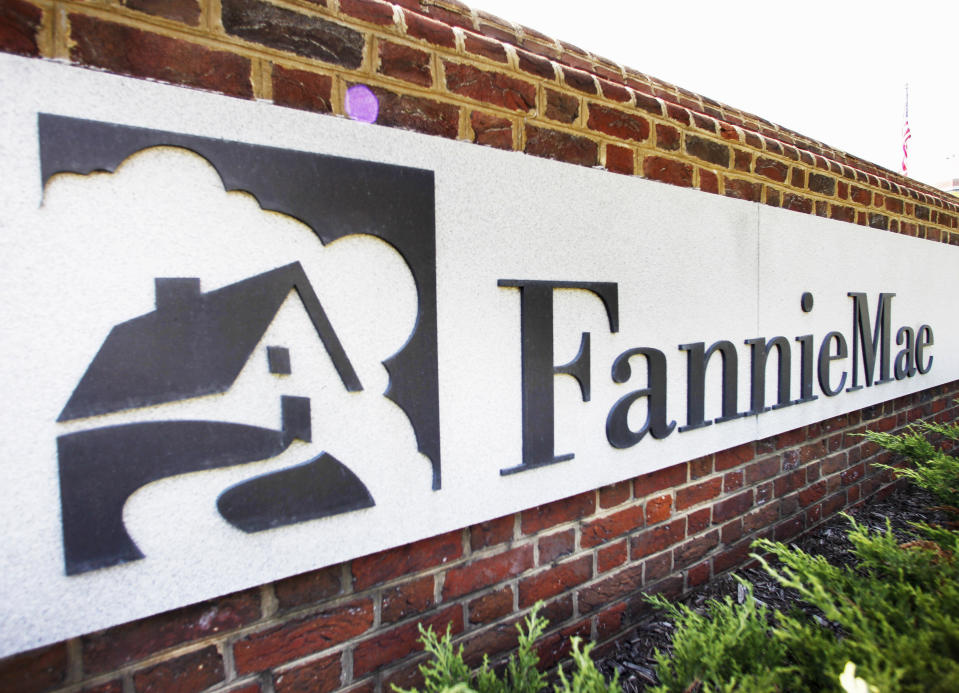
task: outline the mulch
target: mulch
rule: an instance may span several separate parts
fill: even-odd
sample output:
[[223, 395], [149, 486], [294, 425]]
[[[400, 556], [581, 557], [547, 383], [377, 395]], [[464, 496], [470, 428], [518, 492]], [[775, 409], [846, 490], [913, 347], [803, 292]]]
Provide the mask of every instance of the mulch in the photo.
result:
[[[608, 679], [618, 670], [622, 690], [626, 693], [642, 693], [649, 687], [659, 683], [655, 674], [655, 651], [670, 652], [674, 623], [660, 610], [644, 615], [630, 636], [617, 643], [615, 650], [596, 664]], [[942, 524], [947, 518], [946, 513], [935, 508], [936, 502], [932, 495], [910, 484], [903, 484], [885, 499], [868, 501], [849, 513], [872, 532], [884, 531], [888, 522], [900, 542], [912, 540], [910, 523], [919, 522]], [[821, 555], [834, 565], [848, 565], [855, 561], [846, 535], [851, 523], [843, 516], [835, 516], [789, 544], [811, 554]], [[786, 612], [797, 609], [817, 617], [819, 612], [799, 598], [795, 590], [783, 588], [761, 568], [747, 568], [735, 573], [752, 584], [754, 597], [770, 607]], [[742, 603], [747, 593], [730, 573], [718, 577], [683, 597], [681, 601], [699, 613], [704, 613], [710, 600], [720, 600], [728, 596]]]

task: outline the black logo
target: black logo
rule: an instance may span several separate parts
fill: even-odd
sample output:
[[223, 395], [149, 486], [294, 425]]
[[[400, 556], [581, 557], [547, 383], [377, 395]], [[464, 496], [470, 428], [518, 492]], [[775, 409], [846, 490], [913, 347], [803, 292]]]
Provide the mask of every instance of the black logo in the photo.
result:
[[[433, 489], [440, 488], [434, 201], [433, 175], [431, 171], [42, 114], [38, 120], [43, 184], [58, 172], [112, 171], [134, 153], [153, 146], [177, 146], [201, 155], [217, 170], [227, 189], [252, 193], [263, 209], [284, 213], [307, 224], [324, 244], [353, 233], [372, 234], [393, 246], [405, 259], [417, 287], [418, 311], [415, 328], [404, 346], [384, 363], [391, 379], [384, 395], [397, 404], [411, 421], [419, 451], [431, 459]], [[115, 325], [95, 356], [57, 419], [63, 422], [228, 391], [251, 357], [284, 300], [294, 291], [347, 392], [364, 389], [301, 264], [295, 261], [209, 292], [202, 292], [200, 278], [156, 278], [156, 310]], [[144, 485], [166, 477], [263, 460], [280, 455], [294, 440], [313, 441], [309, 397], [282, 396], [280, 429], [204, 420], [155, 421], [99, 427], [63, 435], [57, 439], [66, 573], [73, 575], [144, 557], [123, 526], [122, 511], [127, 498]], [[343, 462], [325, 452], [298, 465], [255, 477], [225, 490], [216, 502], [221, 515], [235, 527], [252, 532], [370, 507], [375, 503], [366, 486]], [[290, 347], [272, 344], [265, 349], [270, 372], [279, 375], [291, 373]]]

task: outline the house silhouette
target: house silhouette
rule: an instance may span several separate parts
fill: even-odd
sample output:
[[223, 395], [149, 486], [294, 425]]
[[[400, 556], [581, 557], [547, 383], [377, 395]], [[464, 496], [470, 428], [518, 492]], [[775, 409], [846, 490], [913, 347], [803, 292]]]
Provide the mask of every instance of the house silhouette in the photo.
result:
[[114, 326], [58, 417], [61, 422], [227, 391], [233, 384], [290, 292], [295, 289], [346, 390], [359, 392], [362, 386], [300, 263], [295, 262], [207, 293], [201, 293], [199, 278], [156, 279], [156, 310]]
[[[203, 294], [197, 278], [156, 279], [156, 310], [113, 327], [59, 416], [60, 422], [224, 392], [232, 387], [290, 292], [296, 291], [345, 388], [353, 392], [363, 388], [300, 263], [296, 262]], [[144, 557], [123, 526], [123, 507], [130, 495], [148, 483], [172, 476], [270, 459], [285, 451], [295, 440], [312, 441], [310, 398], [282, 396], [280, 430], [222, 421], [169, 420], [102, 426], [57, 437], [65, 565], [68, 576]], [[298, 465], [254, 477], [222, 492], [217, 503], [221, 515], [238, 529], [253, 532], [374, 506], [374, 502], [363, 482], [347, 467], [325, 452]], [[289, 373], [289, 353], [275, 346], [267, 352], [271, 373]]]

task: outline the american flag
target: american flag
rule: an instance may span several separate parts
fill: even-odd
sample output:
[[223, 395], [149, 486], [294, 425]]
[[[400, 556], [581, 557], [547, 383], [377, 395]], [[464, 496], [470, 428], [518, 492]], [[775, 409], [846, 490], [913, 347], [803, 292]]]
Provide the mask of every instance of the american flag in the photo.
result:
[[908, 175], [908, 143], [911, 138], [911, 134], [908, 117], [908, 83], [906, 86], [906, 94], [903, 129], [902, 134], [902, 161], [901, 166], [903, 175]]

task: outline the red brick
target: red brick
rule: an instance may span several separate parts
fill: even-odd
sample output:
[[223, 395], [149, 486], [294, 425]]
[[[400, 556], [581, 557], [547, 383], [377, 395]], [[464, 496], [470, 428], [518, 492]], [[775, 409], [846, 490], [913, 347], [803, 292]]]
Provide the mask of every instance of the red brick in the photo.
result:
[[751, 485], [759, 481], [770, 478], [779, 473], [781, 464], [779, 457], [769, 457], [751, 464], [745, 468], [745, 477], [746, 483]]
[[37, 7], [21, 0], [6, 0], [0, 7], [0, 51], [27, 56], [39, 56], [40, 52], [37, 41], [37, 36], [42, 20], [42, 10]]
[[743, 519], [743, 529], [744, 533], [749, 534], [759, 529], [770, 526], [779, 518], [779, 509], [777, 504], [771, 504], [771, 505], [761, 508], [747, 515]]
[[699, 564], [688, 569], [687, 574], [687, 588], [691, 588], [699, 586], [709, 581], [711, 574], [710, 563], [707, 561]]
[[723, 478], [723, 493], [729, 493], [742, 487], [744, 482], [744, 472], [742, 471], [728, 472]]
[[413, 689], [417, 690], [421, 690], [425, 688], [425, 680], [419, 668], [419, 666], [427, 663], [427, 658], [422, 656], [380, 675], [383, 691], [393, 691], [397, 689], [409, 690]]
[[274, 689], [277, 693], [314, 693], [320, 691], [332, 691], [340, 688], [341, 678], [341, 654], [334, 654], [285, 671], [281, 674], [275, 676]]
[[581, 532], [581, 547], [590, 548], [637, 529], [643, 527], [644, 523], [643, 505], [637, 504], [604, 517], [598, 518], [583, 525]]
[[752, 164], [752, 154], [746, 151], [734, 148], [733, 153], [734, 157], [733, 166], [735, 170], [748, 173], [750, 171]]
[[650, 499], [646, 501], [646, 525], [652, 525], [662, 522], [670, 518], [672, 514], [672, 497], [669, 493]]
[[549, 119], [568, 124], [574, 122], [577, 118], [579, 114], [579, 105], [580, 101], [579, 97], [563, 93], [552, 89], [545, 88], [546, 104], [545, 116]]
[[687, 535], [691, 536], [703, 530], [710, 525], [711, 508], [707, 507], [696, 511], [687, 515]]
[[644, 564], [644, 582], [649, 583], [660, 579], [670, 574], [673, 570], [672, 553], [667, 551], [645, 561]]
[[756, 456], [756, 452], [752, 443], [747, 443], [744, 445], [740, 445], [734, 448], [730, 448], [716, 453], [716, 472], [722, 472], [737, 467], [748, 462]]
[[825, 481], [820, 481], [811, 486], [800, 491], [798, 495], [800, 506], [807, 507], [819, 501], [825, 496], [827, 485]]
[[642, 498], [662, 490], [669, 489], [687, 482], [688, 476], [688, 467], [686, 463], [682, 463], [637, 477], [634, 482], [634, 498]]
[[870, 205], [873, 196], [869, 190], [853, 185], [850, 192], [850, 199], [855, 202], [862, 205]]
[[611, 100], [621, 102], [628, 102], [630, 99], [630, 92], [626, 87], [604, 79], [599, 79], [602, 95]]
[[675, 506], [677, 510], [682, 510], [711, 499], [717, 497], [721, 491], [722, 483], [722, 478], [716, 478], [676, 490], [676, 497]]
[[536, 601], [548, 599], [583, 583], [592, 577], [592, 557], [587, 555], [564, 563], [555, 565], [540, 573], [523, 579], [519, 583], [519, 608], [531, 607]]
[[685, 518], [679, 518], [669, 523], [646, 530], [631, 538], [630, 545], [630, 554], [633, 561], [657, 553], [682, 540], [685, 535]]
[[476, 559], [471, 562], [452, 568], [447, 572], [442, 592], [444, 600], [449, 600], [493, 585], [520, 574], [533, 567], [533, 546], [528, 544], [487, 558]]
[[582, 494], [546, 504], [524, 511], [521, 516], [521, 529], [524, 534], [532, 534], [557, 525], [579, 519], [592, 514], [595, 510], [595, 492], [591, 491]]
[[859, 500], [861, 493], [860, 485], [856, 484], [851, 486], [847, 489], [847, 495], [848, 503], [852, 504]]
[[414, 614], [422, 613], [434, 605], [434, 576], [428, 576], [383, 591], [382, 600], [381, 618], [384, 623], [393, 623]]
[[161, 663], [136, 673], [133, 678], [135, 688], [138, 693], [191, 693], [200, 691], [224, 680], [224, 669], [221, 656], [214, 645]]
[[490, 521], [471, 526], [469, 529], [471, 549], [475, 551], [490, 546], [496, 545], [512, 539], [515, 515], [508, 515]]
[[774, 533], [774, 539], [777, 541], [787, 541], [795, 537], [803, 531], [805, 524], [805, 518], [802, 513], [776, 526]]
[[755, 505], [761, 505], [772, 499], [774, 490], [774, 485], [772, 481], [756, 486]]
[[122, 0], [122, 4], [132, 9], [153, 15], [161, 16], [165, 18], [196, 26], [199, 22], [201, 10], [198, 0]]
[[586, 72], [565, 66], [561, 66], [565, 81], [568, 86], [579, 91], [590, 94], [597, 94], [596, 84], [591, 74]]
[[729, 146], [694, 134], [687, 133], [686, 138], [686, 151], [691, 155], [724, 168], [728, 168], [730, 157], [730, 150]]
[[605, 509], [613, 507], [629, 500], [631, 493], [631, 481], [623, 481], [599, 489], [599, 504], [601, 508]]
[[598, 146], [596, 142], [586, 137], [571, 134], [530, 125], [526, 125], [526, 153], [533, 155], [579, 165], [592, 167], [596, 165], [598, 158]]
[[826, 195], [832, 195], [835, 193], [836, 179], [832, 177], [813, 172], [809, 174], [808, 187], [811, 191]]
[[753, 506], [753, 490], [750, 489], [730, 498], [716, 503], [713, 507], [713, 523], [718, 524], [744, 514], [747, 510]]
[[376, 0], [340, 0], [339, 7], [341, 12], [363, 21], [382, 26], [392, 25], [394, 21], [393, 9], [390, 4]]
[[786, 180], [789, 168], [787, 165], [777, 160], [761, 156], [756, 159], [754, 170], [756, 174], [764, 176], [777, 182], [784, 183]]
[[365, 35], [353, 29], [316, 16], [285, 9], [261, 0], [222, 0], [222, 23], [225, 30], [230, 35], [274, 49], [289, 52], [304, 57], [342, 66], [351, 69], [357, 69], [362, 65], [365, 42]]
[[713, 455], [710, 455], [692, 460], [688, 463], [689, 467], [690, 480], [698, 479], [710, 475], [713, 470]]
[[670, 151], [674, 151], [679, 149], [681, 144], [680, 131], [676, 128], [672, 126], [663, 124], [656, 124], [656, 143], [658, 148]]
[[378, 46], [379, 64], [378, 71], [379, 73], [425, 87], [432, 87], [431, 55], [427, 52], [404, 45], [391, 42], [381, 39]]
[[0, 690], [5, 691], [25, 693], [37, 693], [51, 689], [65, 682], [67, 674], [67, 654], [65, 644], [60, 643], [55, 645], [32, 650], [4, 659], [0, 659]]
[[814, 443], [807, 444], [800, 449], [800, 462], [805, 463], [825, 457], [827, 453], [826, 445], [824, 441], [821, 440]]
[[678, 570], [687, 566], [701, 558], [718, 545], [719, 541], [719, 530], [713, 530], [707, 534], [688, 541], [682, 545], [674, 549], [673, 554], [674, 569]]
[[482, 70], [471, 65], [455, 63], [444, 61], [447, 90], [480, 101], [518, 111], [528, 111], [535, 106], [535, 87], [532, 83], [501, 73]]
[[286, 622], [280, 625], [249, 635], [233, 644], [236, 672], [244, 674], [262, 670], [311, 654], [322, 651], [363, 633], [373, 626], [373, 602], [369, 599], [363, 599], [302, 618]]
[[625, 619], [626, 603], [621, 603], [603, 611], [595, 617], [596, 621], [597, 641], [603, 641], [619, 632], [625, 623]]
[[426, 17], [422, 15], [403, 10], [407, 28], [407, 35], [424, 40], [432, 44], [449, 48], [455, 48], [455, 37], [451, 27], [443, 23]]
[[282, 611], [305, 604], [319, 602], [340, 593], [341, 589], [341, 565], [337, 565], [295, 576], [274, 583], [274, 590], [278, 603], [279, 609]]
[[775, 496], [781, 497], [790, 493], [801, 487], [805, 482], [805, 471], [802, 469], [797, 469], [783, 476], [777, 477], [774, 481]]
[[699, 171], [699, 189], [705, 192], [715, 194], [719, 193], [718, 175], [715, 173], [706, 169], [700, 168]]
[[396, 127], [449, 138], [455, 138], [458, 132], [459, 116], [459, 108], [454, 105], [414, 96], [394, 93], [378, 87], [370, 87], [379, 102], [379, 110], [376, 122], [381, 125]]
[[[436, 4], [424, 3], [420, 4], [419, 11], [447, 24], [464, 28], [472, 28], [473, 24], [472, 17], [469, 8], [455, 0], [447, 0], [447, 4], [453, 7], [449, 9]], [[409, 9], [417, 10], [417, 8], [413, 7]]]
[[353, 560], [352, 567], [354, 589], [358, 591], [403, 575], [427, 569], [454, 560], [462, 555], [462, 546], [461, 533], [459, 530]]
[[151, 78], [171, 83], [211, 90], [235, 96], [251, 98], [250, 59], [222, 51], [213, 50], [203, 46], [78, 14], [71, 14], [71, 59], [80, 64], [107, 69], [112, 72], [137, 77]]
[[783, 197], [783, 202], [782, 207], [790, 210], [810, 214], [812, 211], [812, 200], [803, 196], [792, 193], [786, 193]]
[[568, 555], [572, 553], [574, 549], [575, 539], [575, 531], [572, 529], [541, 537], [538, 541], [538, 565], [546, 565], [555, 561], [560, 557]]
[[521, 50], [517, 50], [518, 62], [518, 66], [521, 70], [545, 79], [554, 80], [555, 76], [553, 65], [547, 58]]
[[81, 643], [84, 671], [89, 675], [115, 670], [128, 663], [139, 660], [170, 647], [211, 635], [230, 631], [253, 622], [261, 616], [258, 591], [244, 592], [182, 608], [145, 619], [118, 626], [84, 637]]
[[353, 677], [359, 678], [383, 666], [399, 660], [421, 649], [418, 626], [429, 629], [441, 634], [446, 632], [448, 625], [453, 635], [462, 632], [464, 625], [461, 605], [455, 604], [419, 622], [410, 622], [380, 633], [356, 645], [353, 655]]
[[498, 590], [489, 593], [473, 600], [468, 603], [469, 618], [470, 624], [485, 624], [499, 619], [510, 613], [513, 609], [513, 586], [507, 585]]
[[621, 565], [626, 561], [627, 555], [627, 548], [626, 539], [605, 546], [597, 550], [597, 571], [601, 573], [606, 572]]
[[[123, 689], [122, 680], [117, 679], [98, 685], [85, 687], [81, 689], [81, 693], [122, 693]], [[246, 687], [231, 689], [228, 693], [260, 693], [259, 685], [255, 684]]]
[[782, 471], [792, 471], [799, 467], [801, 462], [800, 451], [796, 449], [791, 449], [783, 452], [781, 456], [781, 465]]
[[776, 446], [778, 450], [786, 447], [790, 447], [799, 444], [805, 440], [805, 428], [798, 428], [779, 434], [776, 438]]
[[863, 477], [865, 470], [865, 466], [861, 463], [842, 472], [841, 476], [842, 484], [845, 485], [851, 484], [858, 481]]
[[619, 138], [640, 142], [648, 139], [650, 131], [649, 121], [645, 118], [637, 115], [633, 115], [620, 110], [597, 104], [589, 103], [588, 128]]
[[725, 544], [731, 544], [742, 538], [743, 534], [743, 522], [741, 518], [737, 518], [724, 525], [721, 529], [721, 541]]
[[332, 80], [330, 76], [291, 68], [287, 68], [274, 64], [272, 68], [272, 78], [273, 100], [276, 105], [329, 114], [332, 110], [331, 102]]
[[643, 565], [634, 565], [612, 574], [579, 590], [578, 595], [578, 602], [580, 613], [585, 614], [603, 608], [625, 596], [638, 592], [642, 589], [642, 583]]
[[636, 106], [637, 108], [653, 115], [660, 116], [663, 114], [662, 105], [659, 99], [639, 92], [635, 92]]
[[742, 567], [749, 559], [752, 540], [747, 540], [724, 550], [713, 557], [713, 574], [717, 575], [730, 569]]
[[724, 192], [725, 196], [754, 202], [761, 202], [762, 188], [762, 184], [740, 179], [724, 176]]
[[634, 171], [633, 151], [626, 147], [622, 147], [611, 144], [607, 144], [606, 149], [606, 169], [612, 172], [628, 175], [632, 175]]
[[844, 451], [820, 461], [820, 470], [822, 475], [829, 476], [847, 467], [847, 455]]
[[683, 187], [691, 187], [693, 169], [690, 164], [660, 156], [650, 155], [645, 157], [643, 164], [643, 174], [647, 178]]
[[823, 518], [827, 518], [839, 511], [846, 505], [846, 494], [844, 489], [826, 498], [821, 505]]
[[464, 45], [466, 51], [498, 62], [507, 63], [507, 56], [505, 48], [501, 42], [468, 32], [466, 31]]
[[540, 665], [543, 669], [550, 669], [562, 660], [568, 658], [571, 651], [571, 637], [577, 637], [589, 640], [591, 628], [589, 620], [584, 620], [578, 623], [562, 629], [558, 632], [546, 635], [533, 647], [539, 659]]

